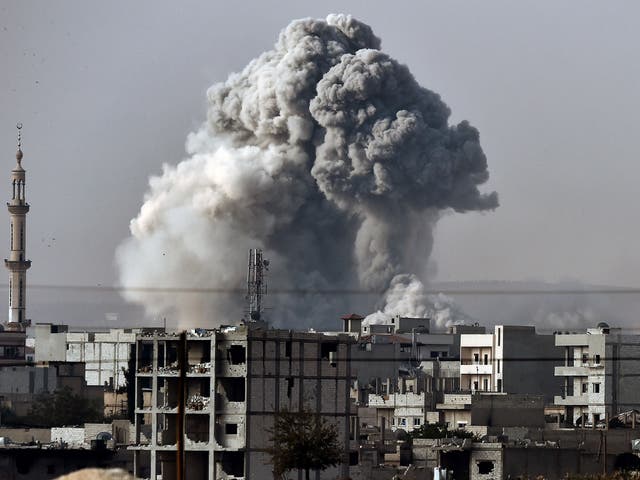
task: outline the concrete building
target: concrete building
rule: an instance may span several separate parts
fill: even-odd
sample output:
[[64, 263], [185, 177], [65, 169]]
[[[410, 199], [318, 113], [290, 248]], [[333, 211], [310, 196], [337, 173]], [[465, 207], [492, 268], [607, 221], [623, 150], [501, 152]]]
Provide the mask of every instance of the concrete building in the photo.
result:
[[563, 408], [565, 422], [571, 425], [581, 426], [602, 423], [620, 413], [640, 409], [640, 346], [640, 335], [623, 335], [620, 329], [612, 329], [605, 323], [601, 323], [595, 328], [588, 328], [585, 333], [556, 333], [554, 342], [561, 350], [564, 360], [563, 365], [555, 367], [555, 374], [563, 383], [563, 392], [554, 398], [554, 404]]
[[28, 324], [26, 313], [26, 292], [27, 280], [26, 273], [32, 263], [26, 259], [26, 216], [30, 207], [26, 201], [25, 184], [25, 171], [21, 164], [23, 153], [21, 149], [21, 138], [20, 134], [22, 125], [18, 123], [18, 149], [16, 155], [17, 164], [11, 172], [12, 192], [12, 199], [7, 203], [10, 219], [10, 251], [9, 258], [5, 260], [5, 265], [9, 272], [9, 311], [5, 330], [22, 332]]
[[[304, 406], [318, 413], [338, 428], [340, 442], [344, 445], [346, 460], [350, 441], [350, 406], [349, 389], [352, 378], [350, 367], [351, 336], [261, 329], [251, 324], [210, 330], [195, 330], [181, 336], [167, 333], [142, 334], [137, 336], [136, 357], [136, 392], [135, 472], [138, 477], [169, 480], [176, 477], [176, 452], [182, 450], [186, 479], [227, 479], [272, 478], [268, 455], [263, 450], [269, 446], [268, 428], [273, 425], [274, 415], [283, 409], [295, 411]], [[323, 472], [319, 478], [346, 477], [349, 472], [347, 463]]]
[[10, 331], [0, 331], [0, 365], [14, 365], [24, 363], [26, 360], [26, 345], [25, 347], [26, 335], [23, 331], [16, 330]]
[[29, 329], [29, 333], [34, 337], [35, 362], [85, 362], [86, 385], [97, 386], [105, 386], [116, 390], [126, 385], [125, 372], [129, 367], [132, 349], [136, 341], [136, 334], [144, 329], [130, 329], [114, 328], [107, 331], [85, 332], [70, 332], [66, 325], [55, 325], [45, 323], [37, 324]]
[[543, 395], [547, 401], [551, 402], [555, 394], [561, 390], [561, 384], [554, 375], [554, 367], [560, 364], [560, 350], [554, 345], [554, 335], [537, 334], [533, 326], [510, 326], [496, 325], [493, 333], [479, 334], [462, 334], [460, 341], [460, 388], [467, 391], [498, 392]]
[[33, 365], [10, 366], [0, 367], [0, 406], [10, 409], [18, 416], [26, 416], [38, 394], [43, 393], [51, 393], [58, 389], [68, 387], [76, 394], [93, 401], [98, 408], [102, 408], [103, 397], [101, 388], [87, 386], [84, 373], [84, 364], [80, 363], [52, 362], [47, 364]]

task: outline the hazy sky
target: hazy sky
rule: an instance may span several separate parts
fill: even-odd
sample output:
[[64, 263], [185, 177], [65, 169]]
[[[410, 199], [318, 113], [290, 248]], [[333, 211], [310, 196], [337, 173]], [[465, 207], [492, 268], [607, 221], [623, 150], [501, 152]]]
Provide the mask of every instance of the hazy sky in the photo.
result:
[[[437, 280], [536, 279], [551, 281], [570, 278], [592, 283], [639, 286], [637, 202], [640, 172], [637, 144], [640, 75], [638, 29], [640, 6], [635, 2], [496, 2], [390, 2], [374, 7], [370, 1], [151, 2], [19, 1], [4, 0], [0, 5], [0, 144], [5, 172], [5, 197], [10, 196], [9, 172], [15, 163], [16, 121], [24, 123], [24, 166], [27, 171], [27, 196], [32, 208], [28, 218], [28, 257], [34, 260], [28, 281], [39, 284], [110, 285], [115, 283], [114, 249], [128, 234], [128, 223], [141, 206], [149, 175], [159, 173], [164, 162], [175, 164], [184, 157], [184, 138], [205, 119], [205, 90], [274, 44], [279, 31], [296, 17], [323, 17], [332, 12], [350, 13], [371, 25], [382, 41], [382, 49], [408, 65], [420, 84], [441, 94], [452, 110], [452, 122], [467, 119], [479, 129], [492, 176], [485, 189], [499, 191], [501, 208], [486, 214], [448, 215], [438, 225], [433, 261], [437, 264]], [[0, 224], [8, 248], [8, 221]]]

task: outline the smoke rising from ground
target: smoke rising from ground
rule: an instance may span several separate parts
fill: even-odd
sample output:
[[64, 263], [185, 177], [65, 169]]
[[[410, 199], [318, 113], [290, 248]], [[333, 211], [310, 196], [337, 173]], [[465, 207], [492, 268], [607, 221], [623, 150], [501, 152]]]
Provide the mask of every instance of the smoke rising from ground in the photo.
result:
[[[449, 126], [449, 109], [436, 93], [419, 86], [407, 67], [380, 51], [380, 41], [368, 26], [348, 15], [330, 15], [324, 20], [296, 20], [282, 31], [274, 47], [250, 62], [242, 71], [209, 88], [207, 121], [186, 139], [188, 157], [175, 166], [164, 164], [162, 174], [151, 178], [142, 208], [130, 224], [131, 236], [119, 247], [116, 257], [123, 286], [242, 288], [248, 247], [263, 248], [272, 265], [271, 285], [283, 288], [389, 290], [386, 298], [413, 311], [425, 311], [430, 304], [421, 282], [432, 247], [432, 230], [441, 210], [452, 209], [458, 212], [489, 210], [498, 206], [496, 193], [482, 194], [477, 187], [488, 180], [487, 161], [479, 143], [479, 132], [466, 122]], [[242, 296], [207, 296], [192, 294], [151, 294], [130, 289], [126, 298], [144, 305], [151, 316], [172, 312], [186, 323], [206, 325], [233, 322], [242, 316]], [[347, 307], [346, 298], [288, 298], [271, 296], [269, 319], [277, 325], [333, 323], [336, 315]]]

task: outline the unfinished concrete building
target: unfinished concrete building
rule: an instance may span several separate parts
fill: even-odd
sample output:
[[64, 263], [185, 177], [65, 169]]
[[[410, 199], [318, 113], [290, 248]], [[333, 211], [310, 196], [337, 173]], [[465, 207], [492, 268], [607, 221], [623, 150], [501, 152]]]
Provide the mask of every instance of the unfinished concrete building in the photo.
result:
[[[252, 328], [248, 325], [210, 330], [196, 330], [181, 335], [162, 332], [138, 335], [136, 350], [136, 434], [133, 448], [135, 457], [135, 474], [142, 478], [170, 480], [181, 470], [189, 480], [272, 478], [272, 469], [265, 448], [270, 446], [268, 429], [273, 426], [275, 414], [282, 409], [296, 411], [305, 406], [338, 427], [340, 443], [344, 445], [346, 460], [350, 438], [350, 346], [353, 341], [349, 335], [332, 335]], [[317, 478], [333, 478], [348, 475], [348, 464], [324, 471]]]

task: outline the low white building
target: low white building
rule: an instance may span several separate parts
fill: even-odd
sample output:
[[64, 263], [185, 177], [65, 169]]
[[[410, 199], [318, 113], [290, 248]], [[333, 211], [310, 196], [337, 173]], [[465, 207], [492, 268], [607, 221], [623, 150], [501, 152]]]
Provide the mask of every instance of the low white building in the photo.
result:
[[603, 322], [595, 328], [588, 328], [585, 333], [555, 333], [555, 344], [562, 349], [563, 365], [555, 367], [555, 375], [563, 381], [563, 392], [554, 398], [554, 404], [564, 409], [565, 422], [572, 425], [582, 425], [603, 422], [614, 415], [627, 411], [640, 408], [640, 376], [640, 335], [623, 335], [620, 329], [613, 329]]
[[392, 430], [401, 429], [407, 431], [419, 428], [426, 422], [426, 414], [430, 401], [430, 395], [424, 392], [418, 393], [409, 392], [401, 393], [394, 393], [386, 395], [369, 394], [367, 404], [369, 408], [378, 410], [377, 418], [384, 417]]

